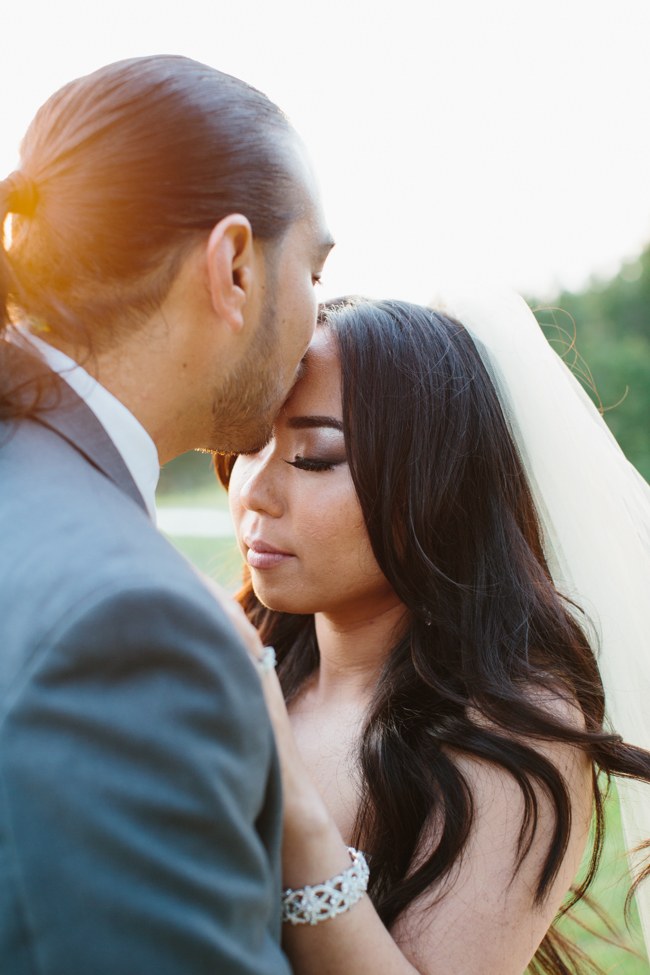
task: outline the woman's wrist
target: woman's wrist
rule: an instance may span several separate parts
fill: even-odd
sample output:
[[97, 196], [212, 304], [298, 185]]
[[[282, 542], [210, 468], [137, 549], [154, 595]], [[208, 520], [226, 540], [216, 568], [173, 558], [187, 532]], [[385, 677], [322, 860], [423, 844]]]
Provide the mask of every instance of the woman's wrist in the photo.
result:
[[285, 924], [314, 926], [323, 921], [333, 919], [348, 911], [362, 898], [368, 887], [369, 871], [367, 862], [362, 852], [350, 847], [348, 851], [351, 862], [346, 869], [318, 884], [305, 886], [296, 889], [290, 888], [284, 890], [282, 900], [282, 919]]
[[288, 804], [291, 808], [285, 808], [285, 822], [283, 842], [283, 886], [295, 888], [318, 883], [345, 870], [350, 864], [348, 848], [319, 795], [314, 791], [313, 795], [305, 789], [300, 797], [294, 795], [293, 800]]

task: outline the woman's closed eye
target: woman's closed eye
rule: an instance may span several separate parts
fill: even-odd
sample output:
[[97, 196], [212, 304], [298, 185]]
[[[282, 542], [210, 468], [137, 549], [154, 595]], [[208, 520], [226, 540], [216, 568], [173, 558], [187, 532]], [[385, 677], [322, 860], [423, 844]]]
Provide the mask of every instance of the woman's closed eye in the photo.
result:
[[333, 458], [329, 459], [312, 457], [307, 457], [300, 455], [296, 455], [293, 460], [287, 460], [286, 463], [300, 470], [316, 472], [330, 471], [341, 464], [345, 462], [345, 458]]

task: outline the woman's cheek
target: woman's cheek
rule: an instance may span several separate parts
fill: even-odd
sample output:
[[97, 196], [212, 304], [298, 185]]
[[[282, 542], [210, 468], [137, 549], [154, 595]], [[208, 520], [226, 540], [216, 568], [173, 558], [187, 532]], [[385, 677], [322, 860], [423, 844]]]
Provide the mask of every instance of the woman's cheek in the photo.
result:
[[231, 519], [233, 523], [237, 539], [239, 542], [239, 529], [243, 511], [236, 482], [232, 478], [228, 490], [228, 502]]
[[356, 495], [351, 495], [345, 484], [321, 497], [312, 514], [302, 536], [309, 540], [310, 547], [318, 551], [332, 563], [338, 561], [344, 569], [351, 564], [358, 565], [360, 554], [370, 547], [366, 529]]

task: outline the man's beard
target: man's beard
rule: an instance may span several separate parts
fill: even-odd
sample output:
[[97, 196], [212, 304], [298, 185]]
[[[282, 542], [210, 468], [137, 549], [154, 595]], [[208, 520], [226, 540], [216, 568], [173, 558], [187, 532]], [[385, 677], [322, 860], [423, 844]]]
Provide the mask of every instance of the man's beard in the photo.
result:
[[263, 312], [249, 355], [227, 378], [215, 398], [212, 411], [214, 424], [210, 447], [214, 451], [228, 453], [251, 453], [260, 450], [270, 439], [275, 418], [286, 394], [284, 387], [280, 385], [278, 374], [282, 364], [275, 361], [274, 356], [277, 352], [277, 336], [275, 303], [271, 300]]

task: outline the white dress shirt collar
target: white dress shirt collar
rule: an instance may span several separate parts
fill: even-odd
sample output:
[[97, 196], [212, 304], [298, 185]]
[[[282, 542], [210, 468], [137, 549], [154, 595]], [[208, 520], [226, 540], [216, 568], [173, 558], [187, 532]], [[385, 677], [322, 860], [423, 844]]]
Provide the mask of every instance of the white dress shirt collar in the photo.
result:
[[37, 350], [49, 367], [69, 385], [93, 412], [108, 434], [125, 463], [135, 483], [143, 498], [151, 518], [156, 521], [155, 493], [160, 473], [159, 461], [156, 446], [148, 433], [132, 413], [112, 394], [71, 358], [30, 332], [20, 329], [20, 335]]

